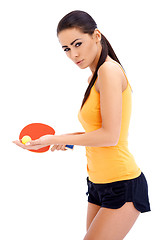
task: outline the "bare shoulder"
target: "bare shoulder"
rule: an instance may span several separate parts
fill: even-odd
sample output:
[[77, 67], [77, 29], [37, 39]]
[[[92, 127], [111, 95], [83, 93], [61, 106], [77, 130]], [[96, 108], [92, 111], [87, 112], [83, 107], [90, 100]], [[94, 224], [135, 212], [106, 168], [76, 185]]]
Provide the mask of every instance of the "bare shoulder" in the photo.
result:
[[[98, 71], [98, 78], [100, 74], [101, 75], [106, 74], [111, 74], [111, 75], [116, 73], [115, 71], [120, 67], [117, 68], [117, 66], [115, 66], [116, 64], [110, 61], [106, 61], [108, 62], [104, 62], [100, 67]], [[89, 84], [93, 76], [93, 74], [91, 74], [88, 78], [88, 82]], [[119, 71], [116, 72], [119, 73], [121, 72]]]
[[[98, 71], [98, 78], [96, 84], [96, 89], [99, 93], [100, 91], [100, 84], [102, 84], [104, 82], [108, 83], [111, 82], [114, 84], [116, 84], [116, 83], [123, 88], [124, 83], [125, 79], [124, 80], [124, 75], [120, 67], [120, 66], [112, 61], [105, 61], [100, 67]], [[101, 80], [101, 83], [100, 82]]]
[[116, 62], [111, 61], [107, 61], [103, 63], [100, 67], [98, 71], [98, 75], [103, 75], [103, 74], [107, 75], [105, 74], [110, 75], [119, 75], [121, 77], [123, 76], [122, 71], [118, 65], [119, 64], [114, 63]]

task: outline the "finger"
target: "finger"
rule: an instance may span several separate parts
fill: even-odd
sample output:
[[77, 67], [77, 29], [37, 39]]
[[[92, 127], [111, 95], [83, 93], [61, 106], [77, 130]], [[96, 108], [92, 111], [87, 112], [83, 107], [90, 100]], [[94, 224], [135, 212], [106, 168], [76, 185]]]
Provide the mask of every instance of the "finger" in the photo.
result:
[[28, 147], [24, 149], [31, 150], [38, 150], [42, 148], [46, 147], [46, 145], [36, 145], [32, 146], [26, 146]]
[[54, 152], [52, 151], [59, 150], [66, 151], [68, 149], [65, 149], [65, 145], [55, 145], [51, 147], [51, 151]]
[[26, 143], [25, 145], [30, 146], [41, 145], [41, 142], [38, 138], [37, 140], [33, 140]]
[[68, 149], [65, 148], [65, 145], [58, 145], [56, 149], [56, 150], [60, 150], [64, 151]]
[[62, 150], [65, 151], [67, 150], [65, 146], [66, 145], [62, 145]]
[[21, 143], [22, 142], [17, 140], [12, 142], [14, 143], [18, 146], [24, 149], [29, 150], [37, 150], [43, 147], [46, 147], [46, 145], [39, 145], [41, 144], [37, 145], [33, 145], [33, 146]]
[[61, 150], [62, 149], [62, 145], [57, 145], [56, 151], [57, 150]]
[[21, 143], [21, 141], [16, 140], [11, 142], [13, 142], [13, 143], [20, 147], [24, 149], [26, 149], [26, 148], [25, 144]]
[[17, 140], [12, 142], [14, 143], [18, 146], [24, 149], [29, 150], [37, 150], [43, 147], [44, 147], [46, 146], [38, 145], [34, 146], [36, 145], [33, 146], [29, 145], [28, 146], [26, 142], [26, 144], [20, 143], [22, 142]]
[[56, 145], [53, 145], [51, 148], [51, 150], [52, 152], [56, 150]]

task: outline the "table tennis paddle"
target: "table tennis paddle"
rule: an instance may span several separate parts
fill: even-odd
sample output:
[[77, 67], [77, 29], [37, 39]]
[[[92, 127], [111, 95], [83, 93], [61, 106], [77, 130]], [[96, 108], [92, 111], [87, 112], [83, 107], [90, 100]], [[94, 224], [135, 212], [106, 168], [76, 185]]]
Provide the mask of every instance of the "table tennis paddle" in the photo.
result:
[[[51, 127], [48, 125], [40, 123], [32, 123], [24, 127], [21, 131], [19, 135], [19, 140], [21, 141], [24, 136], [30, 136], [32, 140], [35, 140], [45, 135], [53, 135], [55, 134], [55, 130]], [[43, 153], [41, 152], [45, 152], [49, 150], [50, 146], [46, 146], [46, 147], [41, 148], [37, 150], [30, 150], [28, 151]], [[74, 145], [67, 145], [64, 147], [71, 149], [73, 149]]]

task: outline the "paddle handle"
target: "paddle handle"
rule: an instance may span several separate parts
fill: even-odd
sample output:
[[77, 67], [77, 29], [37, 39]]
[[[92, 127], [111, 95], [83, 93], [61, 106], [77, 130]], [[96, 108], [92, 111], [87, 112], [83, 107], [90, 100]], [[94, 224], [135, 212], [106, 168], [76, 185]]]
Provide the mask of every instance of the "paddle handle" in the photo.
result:
[[75, 145], [65, 145], [65, 147], [73, 150], [74, 146]]

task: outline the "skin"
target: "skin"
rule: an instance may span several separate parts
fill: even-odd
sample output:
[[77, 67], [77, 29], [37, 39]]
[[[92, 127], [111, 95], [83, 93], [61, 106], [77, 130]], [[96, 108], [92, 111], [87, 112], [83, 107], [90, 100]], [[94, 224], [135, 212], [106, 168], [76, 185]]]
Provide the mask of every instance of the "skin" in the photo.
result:
[[[100, 42], [101, 38], [101, 35], [98, 29], [94, 32], [94, 34], [90, 36], [90, 35], [82, 33], [78, 30], [78, 29], [75, 28], [71, 29], [63, 30], [63, 31], [59, 33], [58, 37], [63, 49], [68, 57], [72, 60], [75, 64], [80, 61], [83, 60], [78, 66], [82, 69], [89, 67], [90, 68], [92, 72], [94, 72], [98, 62], [100, 55], [102, 47]], [[78, 40], [74, 42], [75, 43], [71, 45], [73, 38], [74, 40], [78, 39]]]
[[[57, 150], [65, 150], [65, 145], [67, 144], [96, 147], [103, 146], [114, 146], [117, 144], [120, 135], [122, 110], [122, 93], [127, 86], [127, 81], [120, 67], [107, 55], [106, 61], [99, 69], [98, 74], [98, 78], [95, 85], [96, 89], [100, 94], [100, 98], [101, 106], [100, 106], [102, 121], [102, 126], [101, 128], [89, 133], [81, 132], [67, 134], [56, 136], [46, 135], [34, 141], [30, 141], [26, 146], [17, 140], [12, 142], [24, 149], [38, 149], [50, 145], [54, 145], [51, 149], [52, 151]], [[94, 204], [88, 203], [87, 220], [87, 233], [83, 240], [122, 240], [133, 226], [140, 213], [134, 206], [132, 202], [128, 202], [118, 209], [112, 209], [102, 208]], [[89, 67], [93, 75], [102, 49], [100, 41], [101, 41], [101, 33], [97, 28], [92, 35], [82, 33], [79, 29], [73, 28], [71, 29], [66, 29], [59, 33], [58, 38], [61, 45], [68, 58], [70, 58], [79, 68], [83, 69]], [[89, 76], [88, 82], [92, 79]]]
[[87, 221], [87, 232], [83, 240], [121, 240], [125, 237], [132, 227], [137, 219], [140, 213], [140, 212], [136, 210], [132, 202], [126, 202], [121, 208], [117, 209], [100, 208], [100, 207], [94, 204], [90, 203], [88, 203]]

